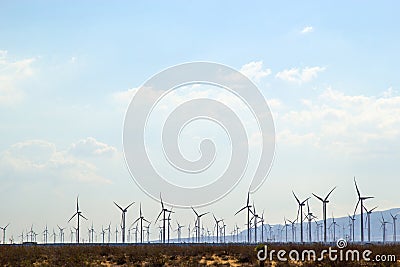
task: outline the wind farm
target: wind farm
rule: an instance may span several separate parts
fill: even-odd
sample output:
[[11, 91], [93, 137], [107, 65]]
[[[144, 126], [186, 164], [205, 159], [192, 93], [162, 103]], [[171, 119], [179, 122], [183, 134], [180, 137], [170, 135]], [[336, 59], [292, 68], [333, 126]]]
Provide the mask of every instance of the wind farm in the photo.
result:
[[148, 1], [29, 1], [13, 0], [0, 3], [0, 266], [216, 266], [263, 266], [280, 267], [319, 266], [400, 266], [400, 178], [400, 52], [400, 1], [319, 1], [253, 1], [159, 1], [156, 5]]
[[[197, 208], [191, 207], [195, 220], [182, 223], [179, 214], [180, 210], [173, 211], [173, 206], [165, 203], [160, 194], [161, 211], [152, 221], [144, 217], [142, 204], [140, 202], [138, 212], [139, 216], [130, 222], [126, 216], [128, 209], [136, 202], [132, 202], [124, 208], [116, 203], [112, 202], [121, 212], [121, 218], [113, 232], [111, 228], [112, 223], [105, 223], [106, 228], [102, 225], [101, 229], [95, 229], [93, 222], [87, 227], [88, 233], [87, 237], [81, 235], [82, 225], [81, 219], [89, 221], [80, 208], [79, 197], [76, 198], [76, 208], [74, 214], [66, 221], [56, 225], [53, 229], [58, 229], [58, 233], [54, 230], [50, 233], [48, 224], [44, 224], [43, 229], [39, 231], [39, 226], [30, 225], [30, 229], [21, 229], [20, 242], [12, 236], [7, 236], [6, 230], [13, 226], [9, 223], [0, 227], [2, 231], [2, 244], [23, 244], [27, 243], [44, 244], [115, 244], [153, 244], [160, 243], [164, 244], [173, 243], [183, 244], [187, 243], [218, 244], [229, 243], [252, 244], [259, 244], [264, 242], [305, 244], [310, 243], [330, 244], [335, 242], [339, 239], [345, 239], [348, 243], [361, 244], [372, 244], [389, 243], [396, 244], [398, 239], [396, 228], [396, 223], [400, 209], [394, 209], [386, 211], [378, 211], [376, 206], [370, 210], [366, 208], [364, 201], [373, 197], [362, 197], [356, 181], [353, 177], [357, 199], [353, 213], [343, 217], [327, 216], [327, 203], [334, 207], [334, 202], [329, 202], [329, 197], [336, 188], [331, 189], [324, 199], [312, 193], [301, 201], [292, 190], [297, 205], [296, 214], [286, 214], [283, 223], [268, 223], [268, 217], [264, 217], [264, 210], [268, 210], [268, 205], [264, 206], [260, 217], [253, 200], [251, 205], [251, 197], [248, 191], [245, 205], [231, 215], [236, 221], [234, 225], [226, 225], [224, 218], [218, 218], [212, 210], [200, 212]], [[312, 195], [322, 203], [322, 212], [311, 210], [309, 203]], [[156, 232], [159, 228], [159, 238], [150, 239], [149, 231]], [[188, 237], [182, 234], [186, 224], [188, 228]], [[203, 222], [208, 214], [212, 214], [211, 221]], [[65, 238], [64, 229], [70, 233], [70, 239]], [[234, 229], [226, 236], [226, 228]], [[76, 227], [71, 221], [76, 218]], [[241, 211], [246, 211], [240, 218]], [[59, 226], [68, 223], [66, 227]], [[39, 241], [37, 236], [43, 236]], [[130, 225], [127, 232], [126, 225]], [[358, 228], [356, 222], [360, 223]], [[285, 218], [295, 218], [290, 220]]]
[[[154, 219], [154, 223], [144, 217], [144, 212], [141, 202], [138, 208], [138, 217], [132, 221], [126, 216], [128, 209], [136, 202], [132, 202], [124, 208], [111, 201], [122, 213], [121, 219], [113, 231], [111, 221], [106, 228], [96, 229], [91, 221], [87, 237], [80, 234], [82, 227], [81, 218], [88, 222], [92, 219], [85, 217], [80, 207], [79, 197], [76, 198], [75, 212], [70, 219], [63, 223], [69, 223], [65, 228], [58, 225], [50, 232], [47, 223], [41, 231], [39, 226], [31, 225], [29, 229], [22, 229], [19, 241], [11, 236], [7, 239], [6, 230], [13, 226], [9, 223], [0, 228], [2, 232], [2, 244], [0, 250], [5, 247], [17, 248], [23, 246], [36, 246], [60, 249], [64, 247], [68, 250], [72, 247], [82, 247], [82, 250], [94, 251], [102, 247], [110, 249], [118, 254], [122, 250], [138, 253], [144, 249], [167, 249], [193, 251], [207, 247], [213, 251], [219, 251], [223, 249], [242, 253], [259, 245], [267, 244], [278, 247], [295, 246], [299, 249], [312, 248], [318, 248], [335, 245], [339, 240], [345, 240], [348, 245], [359, 249], [372, 247], [376, 250], [400, 247], [396, 231], [396, 221], [400, 208], [382, 211], [375, 211], [377, 207], [368, 210], [364, 205], [363, 201], [372, 197], [362, 197], [354, 178], [356, 196], [355, 213], [343, 217], [327, 216], [326, 204], [335, 205], [334, 201], [329, 202], [328, 198], [336, 188], [331, 189], [324, 199], [312, 193], [301, 201], [293, 191], [292, 194], [296, 201], [296, 213], [286, 215], [295, 219], [291, 220], [284, 218], [283, 224], [276, 224], [268, 223], [268, 216], [264, 217], [264, 209], [268, 210], [268, 204], [264, 206], [260, 217], [248, 191], [245, 206], [232, 213], [232, 217], [238, 222], [233, 225], [226, 225], [223, 218], [219, 218], [210, 210], [191, 208], [195, 220], [182, 223], [179, 214], [182, 210], [173, 211], [173, 206], [167, 204], [160, 195], [161, 212]], [[312, 210], [309, 202], [312, 195], [323, 204], [322, 212]], [[150, 239], [150, 232], [157, 232], [159, 228], [159, 238]], [[360, 204], [366, 213], [356, 213]], [[207, 214], [212, 214], [211, 224], [205, 219]], [[251, 262], [258, 262], [258, 259], [249, 259], [247, 265], [252, 266]], [[188, 224], [188, 237], [182, 234]], [[362, 227], [357, 227], [357, 222], [361, 221], [364, 215]], [[71, 238], [65, 238], [65, 230], [69, 232]], [[227, 235], [226, 228], [234, 229]], [[242, 216], [238, 218], [242, 211], [247, 211]], [[76, 218], [76, 227], [71, 223]], [[366, 242], [362, 230], [368, 237]], [[37, 239], [41, 232], [43, 239]], [[227, 258], [231, 261], [236, 257]]]

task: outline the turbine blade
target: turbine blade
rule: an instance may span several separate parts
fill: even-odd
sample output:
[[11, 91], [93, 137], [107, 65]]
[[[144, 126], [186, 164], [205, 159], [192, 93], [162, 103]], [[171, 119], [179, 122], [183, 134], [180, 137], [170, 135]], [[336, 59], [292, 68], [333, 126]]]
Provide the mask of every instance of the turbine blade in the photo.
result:
[[190, 208], [193, 210], [197, 217], [199, 217], [198, 214], [193, 207]]
[[320, 197], [313, 193], [312, 193], [314, 196], [315, 197], [321, 201], [324, 202], [324, 200]]
[[360, 198], [357, 203], [353, 214], [355, 215], [356, 213], [356, 211], [360, 202]]
[[122, 212], [123, 210], [124, 209], [115, 202], [113, 202]]
[[357, 185], [355, 177], [354, 176], [354, 181], [357, 193], [359, 198], [361, 197], [360, 192]]
[[80, 216], [86, 220], [88, 220], [84, 215], [80, 214], [78, 215]]
[[293, 190], [292, 192], [295, 198], [299, 205], [301, 204], [300, 201], [295, 194]]
[[161, 211], [157, 217], [155, 221], [155, 223], [156, 223], [163, 212], [163, 210], [161, 210]]
[[329, 197], [332, 192], [336, 189], [336, 185], [327, 195], [324, 200], [326, 201]]
[[78, 212], [74, 213], [74, 215], [67, 221], [70, 222], [75, 216], [76, 214], [77, 216]]
[[240, 212], [247, 208], [247, 206], [244, 207], [240, 209], [240, 210], [235, 213], [236, 216], [239, 212]]
[[133, 225], [140, 220], [140, 217], [138, 218], [132, 223], [130, 227], [132, 227], [132, 225]]
[[132, 203], [128, 205], [125, 209], [126, 210], [136, 202], [132, 202]]

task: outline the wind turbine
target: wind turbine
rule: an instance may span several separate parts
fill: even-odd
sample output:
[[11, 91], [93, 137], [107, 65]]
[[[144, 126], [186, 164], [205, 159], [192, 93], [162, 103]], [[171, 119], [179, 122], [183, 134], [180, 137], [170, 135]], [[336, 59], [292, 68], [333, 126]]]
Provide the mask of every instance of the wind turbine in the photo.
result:
[[333, 225], [333, 241], [336, 241], [336, 226], [340, 226], [335, 220], [335, 218], [332, 213], [332, 219], [333, 217], [331, 225], [329, 227], [330, 229]]
[[371, 227], [370, 224], [371, 220], [370, 216], [373, 211], [374, 210], [378, 207], [377, 206], [371, 209], [372, 210], [367, 210], [364, 205], [364, 208], [367, 214], [368, 228], [368, 242], [370, 242], [371, 241], [370, 236], [371, 233], [370, 228]]
[[285, 234], [286, 244], [288, 241], [288, 235], [287, 228], [288, 226], [286, 218], [284, 216], [284, 224], [285, 230]]
[[358, 188], [355, 177], [354, 176], [354, 181], [358, 197], [358, 201], [356, 206], [355, 208], [354, 215], [358, 206], [359, 203], [360, 205], [360, 211], [361, 232], [361, 242], [364, 242], [364, 228], [363, 219], [364, 221], [363, 214], [363, 210], [364, 208], [363, 201], [369, 199], [374, 198], [372, 197], [362, 197]]
[[93, 226], [93, 222], [92, 221], [91, 230], [90, 228], [91, 237], [91, 241], [93, 244], [94, 240], [94, 235], [95, 231]]
[[352, 216], [348, 215], [348, 216], [351, 221], [350, 228], [351, 226], [351, 236], [352, 236], [351, 240], [354, 242], [355, 237], [354, 232], [355, 234], [354, 228], [355, 222], [356, 218], [355, 220], [355, 215]]
[[43, 230], [44, 240], [45, 244], [47, 244], [48, 236], [49, 231], [48, 233], [47, 223], [44, 232]]
[[298, 210], [300, 213], [300, 231], [301, 239], [301, 243], [303, 243], [303, 207], [310, 197], [301, 202], [297, 197], [294, 192], [293, 190], [292, 192], [299, 206], [299, 210]]
[[167, 211], [168, 212], [170, 213], [171, 211], [164, 207], [164, 204], [161, 196], [161, 192], [160, 194], [160, 200], [162, 209], [161, 210], [156, 220], [155, 221], [156, 224], [158, 220], [162, 213], [163, 215], [163, 220], [162, 218], [163, 223], [162, 232], [162, 243], [165, 243], [165, 221], [167, 220], [165, 215]]
[[[56, 236], [57, 236], [54, 230], [54, 227], [53, 229], [53, 234], [50, 236], [53, 236], [54, 240], [53, 238], [53, 243], [56, 243]], [[32, 240], [32, 237], [31, 238]]]
[[151, 223], [150, 222], [147, 226], [143, 226], [146, 228], [147, 239], [147, 243], [149, 243], [149, 241], [150, 229], [149, 231]]
[[313, 193], [314, 196], [322, 202], [323, 206], [323, 212], [324, 230], [324, 242], [327, 242], [327, 224], [326, 222], [327, 218], [326, 213], [327, 215], [327, 203], [329, 203], [329, 201], [328, 199], [330, 195], [335, 189], [337, 187], [334, 187], [326, 196], [324, 199], [320, 197]]
[[295, 229], [295, 224], [298, 219], [297, 217], [296, 219], [292, 221], [288, 219], [287, 221], [291, 223], [292, 237], [292, 242], [296, 242]]
[[65, 228], [61, 228], [58, 224], [57, 227], [59, 228], [60, 234], [60, 243], [64, 243], [64, 232], [63, 232]]
[[219, 223], [224, 220], [222, 219], [217, 220], [217, 219], [213, 213], [213, 217], [215, 221], [217, 232], [216, 230], [216, 235], [217, 243], [219, 243], [219, 238], [218, 240], [219, 234]]
[[261, 227], [261, 241], [263, 244], [264, 240], [264, 211], [263, 209], [262, 216], [260, 217]]
[[79, 204], [78, 200], [79, 196], [77, 197], [77, 201], [76, 212], [74, 214], [68, 221], [69, 223], [76, 215], [77, 217], [77, 225], [76, 240], [78, 244], [79, 242], [79, 232], [80, 228], [79, 230], [80, 224], [80, 217], [84, 218], [86, 221], [87, 219], [86, 217], [82, 215], [82, 213], [79, 209]]
[[125, 229], [126, 217], [126, 213], [129, 207], [135, 203], [133, 202], [130, 204], [125, 208], [123, 208], [120, 206], [115, 202], [112, 202], [121, 210], [122, 214], [122, 219], [121, 217], [122, 223], [121, 229], [122, 231], [122, 243], [125, 243]]
[[386, 239], [386, 224], [391, 222], [385, 221], [385, 220], [382, 213], [381, 212], [381, 216], [382, 220], [380, 221], [381, 223], [381, 227], [383, 230], [383, 243], [385, 243]]
[[6, 228], [11, 224], [9, 223], [4, 227], [0, 227], [1, 230], [2, 228], [3, 232], [3, 244], [6, 244], [5, 239], [6, 241], [5, 235], [6, 237]]
[[140, 209], [139, 216], [131, 225], [131, 226], [140, 220], [140, 242], [143, 243], [143, 221], [148, 222], [146, 223], [151, 223], [147, 220], [146, 220], [142, 214], [141, 203], [140, 204]]
[[247, 199], [246, 206], [243, 207], [238, 211], [234, 214], [236, 215], [242, 211], [246, 209], [247, 209], [247, 240], [249, 244], [250, 242], [250, 213], [252, 213], [251, 208], [252, 206], [250, 204], [250, 198], [249, 196], [250, 192], [248, 192], [247, 197]]
[[252, 220], [254, 217], [254, 228], [255, 232], [254, 230], [255, 234], [255, 243], [257, 243], [257, 225], [258, 221], [256, 220], [260, 217], [259, 216], [256, 212], [255, 205], [253, 201], [253, 215]]
[[176, 221], [177, 225], [177, 229], [176, 229], [178, 237], [178, 243], [182, 242], [181, 241], [181, 228], [185, 227], [183, 226], [185, 225], [180, 225], [178, 221]]
[[201, 225], [200, 221], [201, 217], [209, 213], [210, 212], [206, 212], [199, 215], [193, 207], [191, 207], [194, 212], [196, 215], [196, 219], [197, 225], [196, 232], [197, 242], [199, 243], [201, 240], [200, 236], [201, 232], [200, 233], [201, 229]]
[[308, 241], [311, 242], [312, 242], [312, 223], [311, 223], [313, 219], [317, 218], [316, 215], [315, 217], [311, 211], [310, 213], [309, 202], [307, 199], [307, 213], [306, 218], [308, 221]]
[[118, 236], [119, 230], [118, 232], [118, 227], [116, 224], [115, 233], [115, 243], [119, 242], [118, 241]]
[[396, 221], [398, 218], [396, 217], [400, 214], [392, 215], [392, 213], [389, 214], [391, 215], [393, 222], [393, 242], [396, 242]]

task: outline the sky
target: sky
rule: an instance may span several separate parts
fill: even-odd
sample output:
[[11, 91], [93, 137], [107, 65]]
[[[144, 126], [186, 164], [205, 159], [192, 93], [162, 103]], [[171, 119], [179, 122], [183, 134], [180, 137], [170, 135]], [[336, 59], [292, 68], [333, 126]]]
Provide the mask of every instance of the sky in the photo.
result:
[[[377, 206], [382, 210], [398, 207], [400, 143], [400, 98], [399, 53], [400, 39], [398, 10], [400, 4], [395, 1], [284, 2], [258, 1], [234, 4], [227, 1], [206, 1], [185, 3], [181, 1], [151, 2], [120, 1], [116, 3], [105, 1], [69, 2], [65, 1], [0, 1], [0, 182], [0, 225], [10, 224], [6, 234], [17, 240], [19, 234], [32, 226], [40, 233], [46, 224], [51, 228], [76, 226], [67, 222], [74, 212], [76, 198], [79, 194], [81, 211], [89, 219], [81, 225], [85, 230], [92, 222], [98, 230], [103, 226], [119, 224], [121, 214], [112, 201], [124, 206], [136, 201], [127, 214], [127, 225], [138, 216], [140, 202], [147, 220], [155, 221], [161, 205], [139, 189], [131, 177], [124, 161], [122, 135], [125, 112], [136, 90], [149, 78], [170, 66], [193, 61], [209, 61], [227, 65], [244, 73], [256, 84], [266, 99], [273, 115], [276, 131], [276, 148], [274, 162], [267, 180], [251, 197], [260, 213], [264, 210], [266, 223], [282, 223], [284, 217], [295, 219], [297, 207], [292, 190], [303, 200], [312, 194], [325, 195], [335, 186], [328, 209], [336, 218], [354, 212], [357, 199], [353, 181], [355, 175], [362, 194], [376, 196], [366, 202], [366, 207]], [[218, 218], [224, 218], [229, 230], [236, 223], [244, 228], [245, 216], [233, 214], [244, 205], [251, 176], [247, 176], [225, 198], [199, 210], [213, 212]], [[173, 218], [186, 226], [193, 221], [193, 211], [179, 208]], [[217, 93], [210, 89], [196, 88], [191, 95], [209, 96]], [[320, 203], [314, 197], [309, 202], [316, 215], [322, 217]], [[202, 219], [209, 228], [213, 226], [212, 215]], [[219, 97], [229, 102], [231, 97], [220, 93]], [[158, 238], [155, 225], [151, 237]], [[173, 97], [169, 104], [177, 104]]]

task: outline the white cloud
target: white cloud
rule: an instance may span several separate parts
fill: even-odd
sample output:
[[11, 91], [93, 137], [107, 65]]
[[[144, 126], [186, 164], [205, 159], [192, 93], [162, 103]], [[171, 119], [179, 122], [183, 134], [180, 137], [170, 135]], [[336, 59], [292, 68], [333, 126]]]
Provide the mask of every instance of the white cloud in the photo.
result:
[[67, 151], [61, 151], [57, 149], [55, 144], [42, 140], [27, 140], [29, 141], [20, 142], [13, 145], [8, 149], [0, 153], [0, 176], [16, 179], [27, 179], [31, 180], [38, 179], [51, 179], [49, 180], [60, 179], [83, 182], [98, 183], [110, 183], [111, 181], [98, 174], [98, 170], [96, 166], [88, 161], [79, 159]]
[[[302, 100], [303, 105], [302, 108], [290, 111], [281, 116], [279, 123], [283, 128], [280, 132], [280, 142], [302, 143], [306, 140], [314, 146], [322, 148], [332, 152], [363, 155], [378, 156], [396, 151], [400, 148], [400, 116], [400, 96], [387, 96], [381, 97], [358, 95], [346, 95], [345, 93], [328, 88], [323, 93], [319, 95], [316, 101], [309, 100]], [[309, 141], [312, 136], [313, 141]]]
[[71, 148], [69, 149], [69, 153], [70, 153], [77, 156], [92, 156], [90, 157], [97, 156], [104, 156], [109, 157], [115, 155], [116, 151], [118, 150], [114, 147], [109, 145], [98, 141], [95, 138], [91, 137], [87, 137], [89, 138], [79, 140], [77, 143], [72, 144]]
[[136, 93], [138, 89], [139, 88], [132, 88], [124, 91], [120, 91], [112, 94], [112, 97], [113, 101], [119, 105], [124, 107], [125, 108], [127, 107], [133, 97]]
[[24, 80], [32, 76], [33, 74], [32, 63], [36, 60], [33, 58], [24, 59], [16, 61], [10, 61], [8, 58], [8, 52], [4, 50], [0, 50], [0, 106], [11, 106], [21, 102], [24, 96], [23, 91], [19, 87], [19, 83]]
[[278, 78], [285, 81], [299, 83], [299, 84], [307, 82], [309, 82], [313, 79], [316, 78], [319, 72], [322, 72], [327, 68], [323, 67], [316, 66], [314, 67], [306, 67], [302, 69], [296, 68], [294, 68], [286, 70], [281, 71], [276, 74], [276, 78]]
[[314, 31], [314, 28], [311, 26], [307, 26], [305, 27], [301, 30], [301, 34], [303, 34], [310, 33]]
[[271, 74], [271, 69], [267, 68], [263, 69], [263, 62], [261, 61], [253, 61], [242, 66], [240, 70], [240, 71], [251, 79], [257, 82], [261, 80], [260, 79], [267, 76]]

